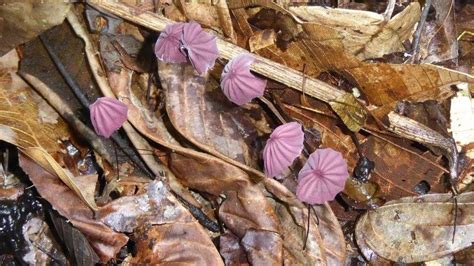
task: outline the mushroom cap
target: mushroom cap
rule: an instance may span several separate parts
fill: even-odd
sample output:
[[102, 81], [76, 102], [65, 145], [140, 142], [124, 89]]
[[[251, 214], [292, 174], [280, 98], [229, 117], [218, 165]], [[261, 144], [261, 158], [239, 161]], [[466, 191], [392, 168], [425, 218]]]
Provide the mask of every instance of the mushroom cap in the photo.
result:
[[279, 126], [272, 132], [263, 151], [264, 167], [266, 176], [271, 177], [279, 175], [292, 164], [295, 159], [300, 155], [303, 149], [304, 133], [300, 124], [296, 122], [291, 122]]
[[263, 96], [267, 81], [257, 77], [250, 72], [250, 66], [255, 60], [250, 54], [240, 54], [227, 63], [221, 76], [221, 88], [228, 99], [236, 104], [241, 105], [249, 102], [254, 98]]
[[190, 22], [183, 25], [183, 34], [181, 40], [181, 51], [187, 55], [190, 61], [198, 73], [200, 74], [204, 73], [208, 70], [214, 66], [215, 62], [218, 57], [218, 50], [216, 41], [216, 37], [204, 31], [198, 23], [194, 22]]
[[180, 40], [183, 34], [184, 23], [176, 23], [167, 25], [165, 29], [161, 33], [155, 44], [155, 48], [154, 49], [156, 57], [161, 60], [170, 63], [183, 63], [187, 62], [186, 56], [182, 52], [180, 49]]
[[127, 119], [127, 115], [128, 109], [127, 105], [113, 98], [109, 97], [102, 97], [97, 99], [94, 103], [89, 106], [90, 112], [90, 118], [94, 128], [95, 132], [99, 135], [108, 138], [117, 130], [120, 128]]
[[321, 204], [327, 201], [334, 199], [336, 195], [344, 189], [345, 183], [349, 175], [346, 161], [344, 159], [340, 153], [330, 148], [323, 149], [318, 149], [310, 155], [306, 163], [299, 173], [298, 176], [298, 185], [296, 191], [296, 196], [302, 201], [311, 204]]

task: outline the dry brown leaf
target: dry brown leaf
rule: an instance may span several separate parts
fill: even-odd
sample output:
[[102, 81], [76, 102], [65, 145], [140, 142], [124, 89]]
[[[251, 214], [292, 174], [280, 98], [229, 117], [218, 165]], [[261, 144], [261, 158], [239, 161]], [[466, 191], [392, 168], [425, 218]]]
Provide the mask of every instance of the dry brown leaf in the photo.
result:
[[[118, 232], [135, 232], [134, 237], [139, 248], [137, 256], [132, 259], [132, 263], [149, 263], [154, 264], [166, 263], [170, 264], [189, 263], [200, 265], [223, 265], [222, 260], [213, 243], [203, 228], [179, 202], [173, 196], [166, 185], [161, 181], [154, 181], [147, 185], [143, 194], [122, 197], [113, 201], [100, 209], [98, 213], [98, 218]], [[147, 231], [148, 237], [144, 237], [142, 230]]]
[[378, 195], [390, 200], [402, 197], [416, 195], [415, 186], [423, 181], [427, 182], [430, 186], [430, 192], [445, 192], [445, 188], [443, 176], [446, 173], [444, 168], [439, 166], [439, 156], [437, 161], [433, 161], [429, 159], [428, 153], [424, 156], [418, 154], [393, 142], [387, 141], [374, 136], [370, 136], [361, 142], [360, 147], [362, 152], [367, 158], [375, 163], [375, 168], [372, 173], [371, 182], [376, 182], [379, 186]]
[[186, 224], [176, 223], [165, 223], [153, 226], [148, 225], [144, 225], [140, 227], [135, 231], [134, 238], [136, 245], [137, 252], [135, 257], [131, 258], [128, 265], [210, 265], [208, 266], [224, 265], [217, 251], [213, 245], [211, 248], [212, 243], [208, 240], [204, 243], [195, 242], [208, 236], [202, 231], [198, 230]]
[[263, 30], [255, 32], [249, 39], [249, 47], [251, 52], [255, 52], [256, 51], [275, 44], [276, 38], [276, 34], [274, 30], [272, 29], [265, 29], [267, 30]]
[[320, 35], [319, 41], [324, 45], [340, 47], [347, 53], [354, 55], [360, 59], [378, 58], [390, 53], [397, 52], [401, 52], [405, 50], [403, 42], [411, 36], [415, 25], [419, 20], [421, 11], [419, 2], [414, 2], [387, 22], [383, 15], [372, 12], [346, 9], [337, 9], [315, 6], [290, 7], [290, 11], [307, 21], [318, 25], [317, 30], [312, 33]]
[[28, 1], [2, 1], [0, 8], [0, 16], [1, 20], [0, 33], [0, 57], [18, 45], [26, 42], [33, 38], [42, 32], [53, 26], [60, 24], [64, 19], [70, 8], [71, 4], [66, 1], [58, 2], [53, 0], [49, 0], [38, 2], [34, 0]]
[[[85, 202], [93, 209], [97, 207], [93, 197], [87, 197], [77, 185], [72, 175], [63, 169], [55, 159], [60, 157], [60, 148], [58, 140], [68, 136], [68, 132], [66, 124], [62, 121], [55, 124], [47, 123], [42, 123], [38, 116], [38, 106], [35, 100], [35, 94], [25, 84], [15, 83], [16, 76], [12, 73], [11, 69], [0, 69], [0, 74], [3, 78], [0, 81], [0, 139], [10, 143], [16, 146], [25, 154], [34, 160], [50, 173], [55, 174]], [[17, 70], [19, 58], [15, 51], [13, 57], [10, 53], [1, 58], [3, 60], [13, 60], [17, 64], [13, 67]]]
[[[214, 79], [195, 74], [194, 68], [189, 64], [169, 64], [159, 61], [159, 72], [162, 85], [166, 93], [167, 112], [173, 125], [179, 132], [193, 143], [205, 151], [244, 169], [262, 176], [256, 169], [260, 169], [258, 162], [258, 138], [264, 134], [268, 134], [272, 131], [267, 125], [269, 124], [262, 110], [257, 106], [251, 104], [241, 107], [230, 102], [221, 91], [219, 84]], [[254, 124], [262, 124], [261, 130]]]
[[30, 179], [41, 196], [49, 202], [60, 214], [68, 219], [78, 229], [85, 234], [91, 245], [97, 253], [103, 263], [104, 263], [115, 257], [120, 250], [128, 241], [128, 237], [123, 234], [117, 233], [102, 223], [94, 219], [94, 213], [83, 201], [56, 176], [46, 171], [40, 166], [27, 157], [22, 155], [20, 157], [20, 166], [28, 175]]
[[[455, 205], [451, 194], [431, 194], [423, 196], [410, 198], [403, 198], [399, 200], [390, 202], [374, 211], [370, 211], [357, 222], [356, 235], [357, 242], [364, 242], [381, 257], [397, 262], [406, 263], [411, 263], [434, 260], [461, 250], [470, 246], [474, 239], [473, 229], [474, 225], [474, 218], [471, 214], [473, 210], [474, 193], [465, 193], [457, 197], [457, 208]], [[457, 213], [456, 224], [456, 232], [453, 239], [455, 215]]]

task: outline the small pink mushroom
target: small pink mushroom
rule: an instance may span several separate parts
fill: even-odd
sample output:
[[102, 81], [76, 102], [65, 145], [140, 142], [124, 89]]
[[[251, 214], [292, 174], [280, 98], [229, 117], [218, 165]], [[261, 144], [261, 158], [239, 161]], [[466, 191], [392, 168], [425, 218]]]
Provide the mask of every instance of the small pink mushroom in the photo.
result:
[[295, 159], [300, 155], [303, 149], [304, 133], [300, 124], [296, 122], [291, 122], [279, 126], [273, 131], [263, 151], [264, 167], [266, 176], [271, 177], [279, 175], [292, 164]]
[[97, 99], [94, 103], [89, 106], [90, 112], [90, 116], [95, 132], [99, 135], [108, 138], [116, 131], [120, 128], [127, 119], [127, 115], [128, 109], [127, 105], [113, 98], [109, 97], [102, 97]]
[[190, 61], [198, 73], [200, 74], [204, 73], [214, 66], [215, 62], [218, 57], [218, 50], [216, 41], [216, 37], [202, 30], [201, 26], [195, 22], [191, 22], [189, 23], [185, 23], [183, 29], [183, 34], [181, 40], [181, 51], [187, 55]]
[[176, 23], [167, 25], [165, 29], [161, 33], [155, 45], [155, 54], [157, 58], [163, 61], [170, 63], [183, 63], [187, 62], [186, 56], [181, 52], [180, 47], [180, 40], [183, 34], [184, 23]]
[[234, 58], [229, 62], [227, 63], [221, 76], [221, 87], [224, 93], [229, 100], [239, 105], [242, 105], [249, 102], [254, 98], [263, 96], [267, 81], [264, 79], [259, 78], [253, 75], [250, 71], [250, 66], [255, 60], [250, 54], [241, 54]]
[[299, 173], [298, 176], [298, 183], [296, 191], [297, 198], [302, 201], [311, 204], [322, 204], [327, 201], [333, 200], [337, 194], [343, 190], [347, 179], [349, 175], [346, 161], [344, 159], [340, 153], [330, 148], [318, 149], [310, 155], [306, 163]]

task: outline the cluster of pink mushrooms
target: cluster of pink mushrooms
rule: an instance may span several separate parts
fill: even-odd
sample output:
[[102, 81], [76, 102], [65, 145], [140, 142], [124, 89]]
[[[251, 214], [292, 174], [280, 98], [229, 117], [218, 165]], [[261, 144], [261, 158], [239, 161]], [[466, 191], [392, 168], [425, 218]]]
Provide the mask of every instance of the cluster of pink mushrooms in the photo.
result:
[[[160, 35], [155, 46], [155, 54], [159, 60], [169, 63], [185, 63], [190, 62], [198, 74], [203, 74], [213, 67], [218, 56], [216, 37], [204, 31], [197, 22], [177, 23], [168, 25]], [[347, 164], [340, 153], [329, 148], [317, 150], [311, 154], [298, 175], [298, 183], [296, 194], [300, 200], [309, 204], [321, 204], [334, 199], [337, 194], [343, 190], [348, 174]], [[271, 178], [282, 175], [301, 154], [304, 146], [304, 133], [300, 124], [296, 122], [291, 122], [279, 126], [272, 132], [263, 151], [264, 169], [265, 175]], [[254, 62], [254, 57], [250, 54], [242, 54], [230, 60], [225, 67], [221, 76], [221, 88], [226, 97], [232, 102], [238, 105], [246, 104], [254, 98], [263, 96], [266, 85], [266, 80], [257, 77], [250, 72], [250, 67]], [[123, 125], [127, 118], [127, 106], [114, 98], [102, 97], [90, 105], [90, 113], [93, 126], [97, 134], [108, 138]]]

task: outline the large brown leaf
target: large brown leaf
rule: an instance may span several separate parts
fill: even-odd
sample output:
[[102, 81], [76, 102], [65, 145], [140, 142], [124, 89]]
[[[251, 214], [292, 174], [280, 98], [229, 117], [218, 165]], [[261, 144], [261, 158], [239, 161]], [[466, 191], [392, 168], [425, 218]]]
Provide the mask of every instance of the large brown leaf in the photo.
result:
[[[224, 265], [221, 258], [209, 237], [201, 226], [170, 192], [168, 187], [162, 181], [154, 181], [147, 185], [143, 194], [122, 197], [113, 201], [100, 209], [98, 213], [99, 219], [116, 230], [122, 232], [133, 232], [138, 228], [134, 235], [138, 248], [138, 254], [132, 259], [132, 263], [150, 263], [154, 264], [169, 263], [173, 264], [188, 263], [203, 265]], [[144, 230], [148, 236], [144, 237]]]
[[[99, 221], [95, 220], [93, 211], [70, 189], [56, 176], [46, 171], [28, 157], [20, 155], [20, 166], [28, 175], [30, 179], [41, 196], [49, 202], [61, 215], [65, 217], [78, 229], [85, 234], [91, 245], [99, 256], [102, 262], [106, 262], [113, 258], [128, 241], [128, 237], [123, 234], [115, 232], [111, 229]], [[95, 182], [91, 182], [95, 187]]]
[[[380, 256], [396, 262], [411, 263], [434, 260], [471, 246], [474, 239], [473, 229], [474, 225], [473, 207], [474, 193], [467, 193], [458, 195], [456, 207], [451, 194], [431, 194], [423, 196], [410, 198], [403, 198], [399, 200], [390, 202], [376, 210], [368, 212], [357, 222], [356, 235], [357, 242], [363, 242]], [[456, 221], [456, 230], [454, 235], [454, 221]]]
[[[194, 144], [207, 152], [212, 154], [257, 175], [262, 176], [258, 162], [258, 154], [260, 150], [256, 149], [259, 135], [270, 133], [270, 129], [265, 125], [269, 124], [260, 108], [251, 104], [241, 107], [230, 102], [222, 92], [217, 82], [205, 75], [197, 75], [191, 64], [169, 64], [159, 61], [159, 70], [161, 83], [166, 92], [166, 98], [167, 112], [174, 127], [184, 136]], [[262, 125], [260, 132], [255, 124]]]
[[289, 10], [309, 22], [318, 25], [318, 32], [321, 36], [321, 43], [342, 48], [348, 53], [356, 56], [361, 59], [379, 58], [386, 54], [405, 51], [403, 42], [411, 36], [415, 24], [418, 22], [421, 12], [419, 3], [414, 2], [391, 19], [387, 21], [384, 15], [366, 11], [342, 9], [335, 9], [316, 6], [311, 6], [291, 7]]

